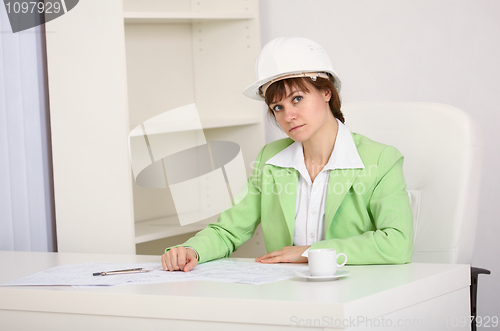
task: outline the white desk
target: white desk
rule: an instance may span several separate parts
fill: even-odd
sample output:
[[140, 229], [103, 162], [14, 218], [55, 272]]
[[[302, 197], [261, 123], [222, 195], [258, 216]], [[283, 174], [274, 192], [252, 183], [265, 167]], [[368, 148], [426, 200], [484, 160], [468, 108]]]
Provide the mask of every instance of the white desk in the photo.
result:
[[[149, 327], [154, 330], [283, 330], [295, 326], [318, 326], [300, 330], [386, 330], [440, 330], [453, 329], [470, 330], [470, 324], [462, 323], [469, 315], [469, 279], [469, 265], [418, 264], [403, 265], [355, 266], [343, 267], [352, 274], [338, 281], [324, 282], [309, 282], [296, 278], [290, 280], [260, 285], [207, 282], [190, 282], [111, 287], [76, 289], [69, 287], [0, 287], [0, 330], [93, 330], [97, 329], [120, 330], [137, 330]], [[159, 262], [159, 256], [103, 255], [56, 253], [0, 252], [0, 284], [62, 264], [93, 262]], [[370, 318], [369, 324], [354, 324]], [[234, 259], [254, 263], [252, 259]], [[374, 328], [359, 327], [368, 325]]]

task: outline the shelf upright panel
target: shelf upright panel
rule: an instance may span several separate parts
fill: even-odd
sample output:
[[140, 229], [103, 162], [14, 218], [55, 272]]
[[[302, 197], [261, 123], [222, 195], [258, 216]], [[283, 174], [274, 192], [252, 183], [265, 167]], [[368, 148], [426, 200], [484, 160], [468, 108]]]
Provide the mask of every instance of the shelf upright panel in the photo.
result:
[[56, 223], [58, 247], [58, 252], [89, 253], [135, 253], [132, 196], [127, 140], [129, 126], [127, 105], [123, 23], [122, 19], [123, 11], [121, 0], [87, 0], [81, 2], [71, 11], [55, 20], [46, 23], [48, 73], [51, 125]]

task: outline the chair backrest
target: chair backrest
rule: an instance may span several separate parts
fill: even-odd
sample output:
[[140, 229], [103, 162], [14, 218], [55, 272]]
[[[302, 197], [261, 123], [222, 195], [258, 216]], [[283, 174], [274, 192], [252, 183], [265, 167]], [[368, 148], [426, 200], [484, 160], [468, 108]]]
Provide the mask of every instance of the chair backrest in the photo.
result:
[[347, 127], [353, 132], [362, 134], [373, 140], [396, 147], [404, 156], [404, 173], [414, 217], [415, 232], [413, 262], [454, 263], [471, 263], [474, 246], [477, 220], [479, 185], [481, 169], [482, 151], [480, 135], [476, 123], [464, 112], [452, 106], [430, 103], [346, 103], [342, 107]]

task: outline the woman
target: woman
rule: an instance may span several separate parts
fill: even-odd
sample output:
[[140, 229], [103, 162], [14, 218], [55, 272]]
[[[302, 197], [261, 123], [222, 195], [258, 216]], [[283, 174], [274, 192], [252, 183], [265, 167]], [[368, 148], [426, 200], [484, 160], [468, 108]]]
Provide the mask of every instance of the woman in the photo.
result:
[[333, 248], [347, 255], [349, 264], [390, 264], [411, 262], [413, 247], [413, 220], [402, 169], [403, 157], [395, 148], [375, 142], [361, 135], [350, 132], [344, 124], [344, 118], [340, 108], [340, 81], [323, 49], [316, 42], [303, 38], [278, 38], [266, 44], [259, 55], [256, 65], [258, 81], [243, 92], [246, 96], [266, 101], [270, 114], [289, 137], [264, 146], [259, 155], [253, 172], [247, 183], [248, 192], [244, 198], [233, 207], [221, 213], [217, 223], [213, 223], [180, 246], [168, 248], [162, 258], [163, 269], [190, 271], [199, 263], [228, 256], [253, 235], [257, 225], [261, 223], [268, 254], [255, 258], [257, 262], [268, 263], [291, 262], [307, 262], [308, 249]]

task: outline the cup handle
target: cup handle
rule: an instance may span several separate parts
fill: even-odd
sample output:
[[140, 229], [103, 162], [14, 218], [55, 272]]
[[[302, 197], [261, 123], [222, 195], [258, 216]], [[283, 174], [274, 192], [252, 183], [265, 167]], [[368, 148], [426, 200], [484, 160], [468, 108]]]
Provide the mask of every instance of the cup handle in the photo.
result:
[[338, 264], [337, 262], [337, 266], [340, 267], [341, 267], [345, 265], [347, 261], [347, 257], [346, 254], [342, 253], [338, 253], [340, 254], [337, 254], [337, 261], [339, 256], [344, 256], [344, 262], [342, 264]]

